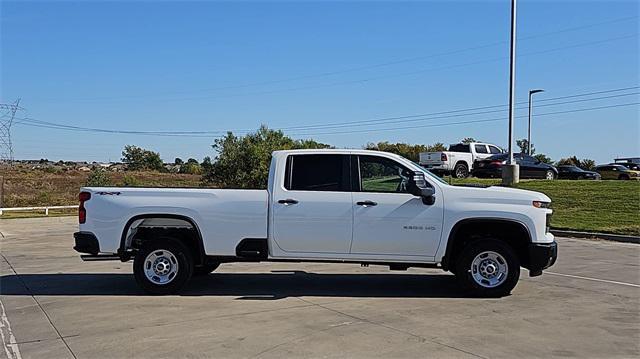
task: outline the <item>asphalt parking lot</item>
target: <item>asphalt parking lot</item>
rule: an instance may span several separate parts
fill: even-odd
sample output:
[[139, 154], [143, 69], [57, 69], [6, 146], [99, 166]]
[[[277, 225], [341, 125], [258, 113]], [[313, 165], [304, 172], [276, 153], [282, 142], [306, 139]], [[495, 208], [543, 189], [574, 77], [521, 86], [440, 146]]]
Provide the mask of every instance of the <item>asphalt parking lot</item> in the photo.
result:
[[0, 357], [18, 358], [193, 357], [357, 357], [585, 357], [638, 357], [640, 353], [640, 245], [559, 238], [560, 251], [558, 263], [541, 277], [530, 278], [524, 269], [520, 282], [511, 296], [499, 299], [474, 299], [461, 296], [451, 275], [437, 270], [414, 269], [404, 272], [393, 272], [383, 267], [328, 264], [227, 264], [211, 275], [193, 280], [181, 296], [152, 297], [144, 295], [137, 287], [131, 274], [131, 263], [109, 262], [82, 262], [72, 248], [72, 233], [77, 229], [76, 217], [0, 220], [1, 259], [0, 296], [2, 315], [0, 326], [4, 348]]

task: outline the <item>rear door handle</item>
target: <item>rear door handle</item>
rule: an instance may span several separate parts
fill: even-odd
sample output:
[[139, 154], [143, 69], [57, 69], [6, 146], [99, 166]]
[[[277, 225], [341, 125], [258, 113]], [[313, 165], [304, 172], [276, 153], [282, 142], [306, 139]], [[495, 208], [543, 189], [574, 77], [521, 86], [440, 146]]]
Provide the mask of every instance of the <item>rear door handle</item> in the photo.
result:
[[376, 206], [377, 204], [378, 203], [368, 200], [364, 201], [362, 201], [356, 202], [357, 205], [364, 206]]
[[278, 203], [287, 205], [296, 204], [300, 202], [294, 199], [282, 199], [277, 201], [279, 202]]

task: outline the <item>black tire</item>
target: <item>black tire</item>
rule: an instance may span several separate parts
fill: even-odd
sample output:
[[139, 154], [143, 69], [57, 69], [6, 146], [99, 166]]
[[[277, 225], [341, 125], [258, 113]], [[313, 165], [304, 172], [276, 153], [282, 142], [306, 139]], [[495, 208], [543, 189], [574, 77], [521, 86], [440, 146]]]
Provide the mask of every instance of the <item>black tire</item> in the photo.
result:
[[[161, 238], [159, 239], [146, 241], [141, 249], [135, 256], [133, 266], [134, 276], [139, 286], [146, 292], [150, 294], [157, 295], [175, 294], [183, 287], [192, 276], [194, 264], [191, 252], [183, 243], [177, 240], [169, 238]], [[156, 276], [158, 281], [151, 280], [145, 273], [145, 262], [152, 253], [160, 258], [166, 258], [170, 268], [176, 272], [171, 277], [171, 270], [166, 283], [159, 284], [160, 276]], [[149, 271], [154, 269], [150, 266]], [[147, 265], [152, 264], [150, 260]]]
[[580, 175], [577, 177], [577, 180], [584, 180], [584, 176]]
[[[500, 297], [508, 295], [516, 285], [519, 279], [520, 271], [520, 261], [512, 248], [504, 242], [492, 239], [486, 239], [473, 242], [467, 245], [457, 257], [455, 265], [456, 278], [463, 288], [470, 292], [471, 296], [484, 297]], [[474, 259], [488, 252], [497, 253], [502, 261], [506, 262], [506, 273], [501, 281], [496, 279], [496, 285], [490, 288], [488, 279], [483, 285], [474, 278], [478, 277], [480, 272], [478, 267], [473, 265]], [[476, 277], [472, 272], [476, 273]]]
[[455, 177], [461, 179], [461, 178], [465, 178], [469, 176], [469, 170], [467, 165], [463, 162], [460, 162], [455, 165], [454, 169], [454, 173]]
[[621, 180], [630, 180], [630, 177], [629, 176], [625, 174], [621, 174], [618, 179]]
[[207, 275], [211, 273], [217, 269], [220, 265], [220, 263], [215, 262], [213, 263], [208, 263], [202, 266], [196, 267], [195, 267], [193, 272], [193, 276], [202, 276]]

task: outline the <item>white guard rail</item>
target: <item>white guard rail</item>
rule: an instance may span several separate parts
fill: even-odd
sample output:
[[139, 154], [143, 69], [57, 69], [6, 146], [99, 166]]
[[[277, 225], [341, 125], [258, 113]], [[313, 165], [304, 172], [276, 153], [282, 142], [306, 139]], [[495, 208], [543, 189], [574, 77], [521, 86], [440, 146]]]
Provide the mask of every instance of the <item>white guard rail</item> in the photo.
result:
[[78, 205], [71, 205], [67, 206], [51, 206], [29, 207], [22, 207], [4, 208], [0, 208], [0, 215], [2, 215], [4, 211], [40, 211], [44, 210], [45, 215], [49, 216], [49, 210], [56, 209], [67, 209], [78, 208]]

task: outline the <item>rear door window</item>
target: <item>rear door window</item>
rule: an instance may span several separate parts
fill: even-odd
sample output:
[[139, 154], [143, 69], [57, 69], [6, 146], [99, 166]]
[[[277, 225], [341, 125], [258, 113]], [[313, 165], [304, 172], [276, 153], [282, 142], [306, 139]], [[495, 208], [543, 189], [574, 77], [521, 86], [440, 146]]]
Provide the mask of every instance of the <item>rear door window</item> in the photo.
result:
[[288, 157], [285, 176], [285, 186], [286, 190], [303, 191], [351, 191], [349, 171], [349, 155], [325, 154], [314, 154], [312, 155], [292, 155]]
[[503, 152], [498, 148], [499, 147], [494, 146], [488, 146], [489, 148], [490, 153], [493, 154], [499, 154]]
[[449, 151], [454, 152], [464, 152], [469, 153], [470, 151], [470, 146], [467, 144], [457, 144], [453, 145], [450, 145], [449, 150]]
[[475, 145], [474, 145], [476, 154], [477, 153], [481, 153], [484, 154], [488, 153], [486, 145], [483, 145], [477, 144]]

